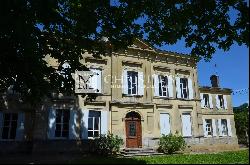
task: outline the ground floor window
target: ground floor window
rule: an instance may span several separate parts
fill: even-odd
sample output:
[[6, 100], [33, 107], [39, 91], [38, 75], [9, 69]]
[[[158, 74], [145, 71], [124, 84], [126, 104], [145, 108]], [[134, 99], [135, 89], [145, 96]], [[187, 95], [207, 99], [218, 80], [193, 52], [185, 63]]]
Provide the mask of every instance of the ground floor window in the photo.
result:
[[69, 109], [57, 109], [56, 112], [56, 124], [55, 133], [55, 137], [62, 138], [68, 138], [69, 134], [69, 125], [70, 113]]
[[100, 133], [101, 129], [100, 131], [101, 117], [101, 112], [99, 111], [89, 111], [88, 124], [88, 138], [91, 138], [89, 139], [99, 137]]
[[16, 137], [17, 122], [18, 118], [18, 114], [16, 113], [4, 113], [3, 116], [3, 122], [2, 135], [2, 139], [15, 139]]
[[205, 120], [206, 124], [205, 129], [207, 136], [212, 136], [212, 119], [207, 119]]
[[227, 136], [228, 134], [227, 124], [227, 120], [225, 119], [221, 119], [221, 131], [223, 136]]

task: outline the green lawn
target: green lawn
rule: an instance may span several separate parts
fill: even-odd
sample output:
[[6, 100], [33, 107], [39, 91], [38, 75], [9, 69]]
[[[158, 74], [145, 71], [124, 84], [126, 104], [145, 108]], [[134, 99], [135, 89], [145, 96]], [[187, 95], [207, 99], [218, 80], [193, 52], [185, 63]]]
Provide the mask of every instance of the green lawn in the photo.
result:
[[174, 155], [158, 156], [146, 157], [124, 158], [114, 158], [94, 157], [85, 157], [80, 160], [77, 160], [71, 163], [86, 164], [138, 164], [249, 164], [249, 150], [240, 150], [242, 151], [223, 152], [211, 154], [196, 154]]

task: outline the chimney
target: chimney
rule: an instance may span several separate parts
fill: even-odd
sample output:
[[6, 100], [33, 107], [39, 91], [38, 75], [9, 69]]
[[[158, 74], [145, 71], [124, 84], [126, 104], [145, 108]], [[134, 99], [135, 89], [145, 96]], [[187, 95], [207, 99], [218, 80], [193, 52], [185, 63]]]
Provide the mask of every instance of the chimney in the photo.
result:
[[212, 87], [219, 87], [219, 76], [215, 75], [212, 75], [210, 78]]

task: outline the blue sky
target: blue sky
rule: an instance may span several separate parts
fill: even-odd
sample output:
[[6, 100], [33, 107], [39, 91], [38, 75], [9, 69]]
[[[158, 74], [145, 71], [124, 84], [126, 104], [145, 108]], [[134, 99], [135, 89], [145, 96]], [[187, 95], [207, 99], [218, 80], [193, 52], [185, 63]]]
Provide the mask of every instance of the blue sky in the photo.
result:
[[[234, 90], [249, 88], [249, 49], [245, 45], [239, 46], [237, 44], [233, 44], [230, 50], [226, 52], [222, 50], [218, 49], [210, 61], [211, 62], [206, 62], [202, 59], [198, 64], [198, 81], [200, 86], [211, 86], [210, 80], [210, 76], [213, 74], [218, 73], [220, 82], [220, 87], [225, 88], [230, 88]], [[189, 54], [192, 50], [190, 48], [186, 48], [184, 41], [181, 40], [174, 45], [166, 45], [159, 48], [165, 50], [172, 51]], [[233, 106], [238, 106], [244, 103], [249, 103], [249, 92], [245, 92], [239, 95], [239, 93], [232, 95], [232, 100]], [[215, 69], [215, 63], [217, 66]]]

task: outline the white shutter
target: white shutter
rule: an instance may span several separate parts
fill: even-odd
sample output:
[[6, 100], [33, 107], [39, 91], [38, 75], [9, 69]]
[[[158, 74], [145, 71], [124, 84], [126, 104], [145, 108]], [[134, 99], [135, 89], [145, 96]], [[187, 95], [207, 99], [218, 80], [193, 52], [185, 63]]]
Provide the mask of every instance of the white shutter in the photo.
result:
[[168, 87], [169, 97], [173, 97], [173, 79], [171, 75], [169, 75], [168, 78]]
[[213, 136], [217, 136], [217, 131], [215, 119], [212, 119], [212, 127], [213, 133], [212, 131], [213, 135]]
[[154, 96], [159, 96], [159, 75], [154, 74], [153, 76], [154, 80]]
[[18, 115], [17, 127], [16, 132], [16, 140], [23, 140], [24, 138], [24, 127], [25, 113], [23, 112], [19, 112]]
[[207, 120], [203, 119], [203, 125], [204, 137], [207, 137], [208, 134], [206, 130], [206, 121]]
[[189, 99], [193, 99], [193, 86], [192, 79], [190, 78], [188, 78], [188, 87], [189, 95]]
[[101, 113], [101, 134], [107, 134], [108, 132], [108, 111], [106, 111], [102, 110]]
[[4, 121], [3, 114], [4, 113], [0, 112], [0, 140], [2, 137], [2, 133], [3, 125]]
[[127, 70], [123, 70], [123, 79], [121, 80], [123, 80], [122, 84], [123, 90], [123, 94], [128, 94], [128, 83]]
[[55, 124], [56, 118], [56, 110], [52, 108], [50, 109], [49, 109], [48, 124], [48, 137], [49, 139], [53, 139], [55, 136], [56, 122]]
[[228, 136], [232, 137], [232, 133], [230, 119], [227, 119], [227, 126], [228, 132]]
[[221, 119], [218, 119], [218, 124], [219, 136], [222, 136], [222, 130]]
[[166, 135], [170, 134], [170, 119], [169, 114], [160, 114], [160, 131], [162, 136], [162, 134]]
[[224, 107], [226, 109], [228, 109], [227, 104], [227, 99], [226, 95], [223, 95]]
[[203, 97], [203, 93], [200, 93], [201, 105], [202, 108], [206, 107], [205, 106], [205, 99]]
[[144, 95], [144, 81], [143, 72], [138, 72], [138, 95]]
[[95, 91], [95, 93], [101, 93], [102, 87], [102, 83], [101, 79], [102, 77], [102, 73], [100, 69], [90, 69], [91, 71], [95, 73], [90, 79], [90, 85]]
[[75, 139], [79, 138], [79, 133], [77, 131], [77, 120], [78, 116], [77, 114], [77, 110], [70, 110], [70, 114], [69, 129], [69, 138], [71, 139]]
[[88, 124], [89, 110], [83, 109], [81, 109], [81, 115], [82, 113], [81, 122], [81, 138], [84, 139], [88, 139]]
[[102, 93], [102, 71], [100, 70], [96, 70], [97, 76], [96, 74], [97, 80], [97, 92], [95, 93]]
[[192, 136], [191, 129], [192, 129], [191, 124], [191, 118], [190, 114], [183, 114], [182, 117], [182, 130], [183, 136]]
[[220, 102], [219, 97], [220, 96], [216, 95], [216, 106], [219, 110], [220, 108]]
[[209, 94], [209, 105], [212, 110], [213, 106], [212, 96], [213, 95]]
[[180, 77], [176, 77], [176, 86], [177, 98], [181, 98], [181, 94], [180, 83]]

